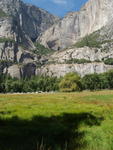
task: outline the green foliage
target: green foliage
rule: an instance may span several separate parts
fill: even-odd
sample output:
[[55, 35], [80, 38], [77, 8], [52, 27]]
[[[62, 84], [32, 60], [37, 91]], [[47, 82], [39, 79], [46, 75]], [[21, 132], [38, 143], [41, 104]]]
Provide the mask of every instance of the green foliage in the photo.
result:
[[80, 79], [81, 79], [79, 75], [76, 73], [69, 73], [65, 75], [61, 81], [59, 85], [60, 91], [65, 92], [69, 92], [80, 91], [81, 89], [81, 84]]
[[46, 92], [47, 90], [47, 92], [52, 91], [57, 91], [58, 89], [58, 87], [59, 79], [58, 79], [55, 77], [41, 76], [35, 76], [37, 77], [32, 77], [30, 80], [28, 79], [24, 81], [24, 85], [23, 90], [25, 92], [29, 92], [27, 91], [31, 92], [40, 91]]
[[67, 60], [66, 63], [69, 64], [75, 63], [76, 64], [77, 63], [78, 64], [91, 63], [91, 61], [90, 60], [82, 59], [74, 59], [72, 58], [71, 60]]
[[107, 65], [113, 65], [113, 58], [108, 58], [104, 60], [104, 63]]
[[87, 46], [88, 47], [92, 47], [90, 48], [96, 47], [97, 48], [101, 48], [101, 42], [97, 40], [98, 34], [93, 33], [91, 34], [86, 36], [76, 43], [75, 46], [79, 48]]
[[96, 74], [91, 74], [87, 75], [82, 78], [82, 84], [84, 88], [85, 89], [96, 90], [100, 89], [100, 80], [99, 75], [95, 73]]
[[0, 83], [0, 91], [1, 93], [5, 93], [12, 92], [10, 93], [17, 92], [34, 92], [41, 91], [45, 92], [48, 91], [46, 92], [53, 91], [57, 91], [59, 90], [59, 86], [58, 86], [60, 79], [55, 78], [57, 77], [40, 76], [33, 77], [30, 79], [21, 79], [19, 80], [15, 78], [11, 78], [10, 76], [2, 75], [0, 75], [1, 82]]
[[96, 73], [87, 75], [84, 76], [81, 81], [83, 86], [83, 89], [95, 90], [104, 89], [113, 89], [113, 70], [111, 70], [105, 73], [97, 74]]
[[0, 36], [0, 43], [9, 42], [14, 42], [12, 43], [16, 42], [12, 39], [3, 37], [1, 38]]
[[6, 94], [8, 92], [14, 93], [12, 92], [22, 92], [23, 90], [23, 84], [21, 80], [11, 79], [7, 79], [5, 83], [5, 90]]
[[8, 16], [1, 8], [0, 10], [0, 18], [3, 17], [8, 17]]
[[105, 72], [106, 79], [108, 83], [108, 87], [109, 89], [113, 89], [113, 70], [108, 71], [106, 74]]
[[113, 41], [113, 39], [107, 40], [106, 41], [104, 36], [103, 39], [99, 39], [100, 36], [98, 32], [100, 31], [96, 32], [95, 32], [91, 34], [87, 35], [79, 40], [80, 41], [76, 42], [74, 46], [75, 46], [79, 48], [87, 46], [87, 47], [94, 48], [101, 48], [102, 51], [106, 51], [107, 49], [106, 45], [105, 47], [102, 47], [103, 44], [108, 43], [112, 43]]
[[100, 73], [102, 74], [98, 74], [99, 80], [99, 84], [98, 82], [100, 89], [111, 89], [109, 83], [110, 85], [108, 78], [109, 75], [106, 75], [110, 73], [108, 73]]
[[85, 90], [92, 90], [109, 89], [113, 89], [113, 70], [111, 70], [105, 73], [97, 74], [96, 73], [92, 74], [85, 75], [85, 76], [81, 78], [77, 73], [67, 73], [64, 77], [60, 78], [55, 77], [43, 76], [34, 76], [31, 78], [26, 78], [18, 80], [19, 79], [13, 78], [12, 78], [9, 76], [1, 74], [0, 77], [0, 93], [5, 93], [12, 92], [10, 93], [17, 92], [33, 92], [42, 91], [44, 92], [55, 91], [70, 92]]
[[35, 43], [36, 49], [35, 48], [34, 53], [40, 55], [45, 55], [50, 54], [54, 51], [45, 47], [39, 43]]

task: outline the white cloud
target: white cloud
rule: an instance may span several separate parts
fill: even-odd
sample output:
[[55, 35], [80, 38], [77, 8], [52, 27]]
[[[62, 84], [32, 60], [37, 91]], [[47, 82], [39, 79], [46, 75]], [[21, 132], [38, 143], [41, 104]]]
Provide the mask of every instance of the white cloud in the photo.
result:
[[67, 0], [52, 0], [53, 2], [57, 4], [61, 4], [66, 5], [67, 4]]

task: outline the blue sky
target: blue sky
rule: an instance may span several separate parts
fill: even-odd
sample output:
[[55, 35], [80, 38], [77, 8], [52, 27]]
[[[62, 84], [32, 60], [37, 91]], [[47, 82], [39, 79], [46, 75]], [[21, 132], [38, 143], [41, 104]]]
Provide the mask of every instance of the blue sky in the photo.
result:
[[48, 11], [53, 14], [59, 16], [63, 17], [65, 14], [71, 11], [76, 11], [80, 9], [81, 7], [87, 0], [22, 0], [25, 2], [33, 4]]

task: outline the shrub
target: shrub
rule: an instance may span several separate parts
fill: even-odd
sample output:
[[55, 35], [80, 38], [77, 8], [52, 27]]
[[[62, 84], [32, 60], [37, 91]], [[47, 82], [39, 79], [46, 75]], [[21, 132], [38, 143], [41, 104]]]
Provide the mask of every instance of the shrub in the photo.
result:
[[60, 91], [65, 92], [70, 92], [79, 91], [83, 88], [81, 88], [81, 84], [80, 79], [81, 79], [79, 75], [76, 73], [69, 73], [65, 75], [62, 79], [59, 85]]
[[95, 90], [100, 89], [101, 85], [100, 87], [100, 79], [98, 74], [94, 73], [94, 74], [85, 75], [82, 79], [82, 84], [84, 89]]
[[54, 51], [45, 47], [39, 43], [35, 43], [36, 49], [34, 51], [35, 54], [41, 55], [45, 55], [49, 54], [53, 52]]
[[107, 65], [113, 65], [113, 58], [109, 58], [105, 60], [104, 59], [104, 63]]
[[92, 47], [90, 48], [96, 47], [97, 48], [101, 48], [101, 42], [97, 40], [98, 34], [93, 33], [91, 34], [86, 36], [80, 40], [74, 45], [79, 48], [87, 46], [88, 47]]
[[111, 70], [105, 73], [98, 74], [94, 73], [94, 74], [85, 75], [82, 79], [82, 83], [83, 89], [93, 90], [106, 89], [113, 89], [113, 70]]
[[53, 91], [58, 91], [59, 89], [59, 82], [61, 80], [55, 77], [41, 76], [37, 76], [33, 77], [30, 79], [31, 78], [25, 79], [21, 79], [19, 80], [15, 78], [11, 78], [10, 76], [4, 75], [0, 75], [0, 93], [13, 92], [11, 93], [16, 92], [32, 92], [41, 91], [45, 92], [48, 91], [46, 92]]
[[111, 70], [107, 72], [106, 75], [106, 79], [108, 83], [109, 87], [107, 88], [112, 89], [113, 89], [113, 70]]
[[102, 73], [98, 75], [100, 80], [100, 84], [99, 82], [100, 86], [100, 89], [109, 89], [109, 82], [107, 78], [107, 73]]
[[72, 58], [71, 60], [67, 60], [66, 63], [69, 64], [75, 63], [76, 64], [77, 63], [78, 64], [91, 63], [91, 61], [90, 60], [82, 59], [74, 59]]
[[9, 42], [14, 42], [12, 43], [16, 42], [12, 39], [3, 37], [1, 38], [0, 36], [0, 43]]

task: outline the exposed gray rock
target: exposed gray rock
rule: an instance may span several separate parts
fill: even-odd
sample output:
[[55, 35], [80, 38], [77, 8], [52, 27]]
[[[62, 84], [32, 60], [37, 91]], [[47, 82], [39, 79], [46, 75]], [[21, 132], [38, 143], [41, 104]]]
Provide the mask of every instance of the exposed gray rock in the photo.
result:
[[38, 63], [39, 59], [37, 55], [33, 53], [36, 47], [35, 47], [33, 42], [37, 39], [38, 36], [55, 23], [59, 20], [59, 18], [55, 16], [51, 15], [51, 14], [44, 10], [28, 4], [23, 3], [21, 0], [0, 0], [0, 62], [0, 73], [7, 73], [14, 77], [20, 78], [21, 77], [29, 77], [36, 74], [35, 73], [36, 65], [34, 64]]
[[20, 79], [21, 77], [20, 67], [17, 65], [14, 65], [10, 66], [7, 70], [5, 67], [4, 72], [5, 73], [6, 73], [10, 75], [10, 76], [14, 78], [14, 77]]
[[0, 37], [3, 37], [10, 38], [8, 37], [13, 38], [13, 34], [11, 30], [12, 30], [12, 19], [7, 17], [8, 18], [1, 18], [0, 16]]
[[113, 69], [113, 65], [106, 65], [103, 63], [86, 63], [84, 64], [52, 64], [44, 66], [38, 69], [37, 70], [37, 74], [44, 75], [55, 76], [59, 77], [63, 76], [67, 73], [72, 72], [76, 72], [82, 76], [87, 75], [85, 74], [98, 73], [102, 73], [107, 71]]
[[33, 63], [26, 63], [28, 64], [21, 65], [15, 64], [11, 66], [10, 65], [7, 69], [7, 67], [3, 69], [3, 73], [8, 74], [12, 77], [14, 78], [14, 77], [19, 79], [22, 78], [28, 77], [28, 78], [32, 76], [35, 76], [36, 74], [36, 65]]
[[25, 34], [31, 39], [35, 40], [38, 36], [52, 25], [59, 20], [59, 18], [55, 16], [52, 15], [46, 11], [42, 9], [35, 7], [35, 6], [23, 3], [21, 0], [0, 0], [0, 9], [4, 11], [8, 16], [13, 18], [13, 30], [15, 26], [19, 25], [22, 31], [23, 29], [24, 34]]
[[38, 40], [39, 41], [44, 45], [53, 49], [57, 50], [65, 48], [73, 44], [79, 39], [84, 36], [93, 32], [99, 29], [104, 26], [113, 19], [113, 0], [90, 0], [85, 4], [84, 8], [83, 6], [79, 12], [74, 12], [70, 13], [59, 22], [55, 25], [54, 25], [45, 32]]
[[29, 63], [25, 65], [21, 68], [22, 76], [23, 77], [25, 77], [23, 78], [28, 77], [35, 76], [36, 74], [36, 65], [33, 63]]
[[51, 56], [48, 61], [50, 63], [54, 62], [55, 63], [66, 63], [66, 61], [74, 59], [84, 59], [92, 61], [101, 61], [107, 58], [113, 58], [113, 49], [110, 50], [106, 52], [107, 51], [101, 51], [101, 48], [92, 48], [86, 47], [80, 48], [72, 47], [74, 48], [70, 48], [66, 50], [64, 50], [59, 52], [59, 51], [56, 52], [52, 55]]

